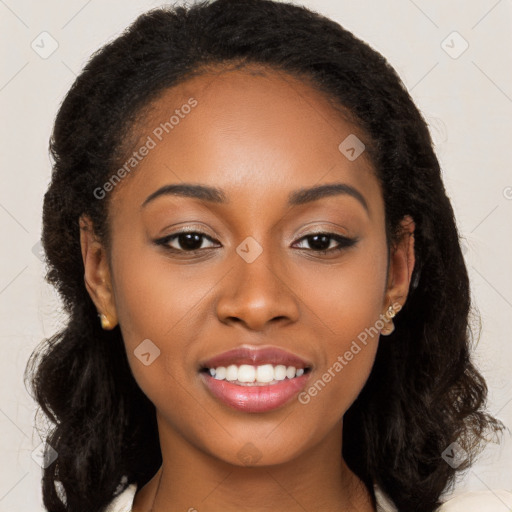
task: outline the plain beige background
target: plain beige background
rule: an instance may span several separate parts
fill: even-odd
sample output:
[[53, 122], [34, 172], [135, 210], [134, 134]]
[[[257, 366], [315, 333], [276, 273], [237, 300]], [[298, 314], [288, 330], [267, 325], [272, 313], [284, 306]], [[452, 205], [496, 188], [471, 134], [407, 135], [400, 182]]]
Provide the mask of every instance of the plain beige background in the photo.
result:
[[[473, 299], [482, 316], [482, 336], [474, 354], [490, 388], [489, 409], [510, 428], [512, 424], [512, 338], [509, 331], [512, 314], [512, 177], [511, 166], [512, 116], [512, 3], [508, 0], [389, 0], [304, 0], [303, 4], [332, 18], [378, 49], [396, 68], [428, 122], [444, 174], [445, 184], [455, 209], [473, 289]], [[29, 355], [41, 339], [54, 333], [64, 320], [57, 295], [44, 281], [44, 267], [39, 257], [42, 199], [50, 178], [50, 163], [47, 150], [52, 124], [60, 101], [92, 52], [121, 32], [139, 14], [162, 3], [144, 0], [93, 0], [47, 1], [0, 0], [1, 66], [0, 70], [1, 146], [0, 228], [1, 236], [0, 307], [1, 373], [0, 400], [0, 512], [34, 512], [42, 509], [40, 490], [41, 467], [37, 464], [37, 448], [41, 440], [33, 427], [35, 406], [24, 387], [22, 376]], [[495, 488], [512, 489], [512, 442], [509, 430], [501, 447], [490, 446], [459, 484], [458, 490]]]

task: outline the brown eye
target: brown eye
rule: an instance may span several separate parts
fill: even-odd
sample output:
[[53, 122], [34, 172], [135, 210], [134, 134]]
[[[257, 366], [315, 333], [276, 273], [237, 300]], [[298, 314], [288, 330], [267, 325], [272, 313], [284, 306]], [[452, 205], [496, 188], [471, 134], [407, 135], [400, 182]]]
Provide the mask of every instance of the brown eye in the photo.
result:
[[[184, 231], [168, 235], [155, 241], [156, 244], [167, 247], [169, 250], [179, 252], [193, 252], [205, 249], [206, 248], [202, 246], [205, 239], [209, 240], [210, 242], [214, 242], [214, 240], [202, 232], [188, 231]], [[207, 249], [211, 247], [206, 247]]]
[[[307, 241], [310, 249], [314, 252], [322, 254], [337, 252], [354, 245], [357, 241], [356, 239], [346, 237], [333, 233], [312, 233], [301, 238], [299, 241]], [[331, 245], [333, 241], [338, 245], [333, 247]], [[300, 248], [304, 250], [304, 247]]]

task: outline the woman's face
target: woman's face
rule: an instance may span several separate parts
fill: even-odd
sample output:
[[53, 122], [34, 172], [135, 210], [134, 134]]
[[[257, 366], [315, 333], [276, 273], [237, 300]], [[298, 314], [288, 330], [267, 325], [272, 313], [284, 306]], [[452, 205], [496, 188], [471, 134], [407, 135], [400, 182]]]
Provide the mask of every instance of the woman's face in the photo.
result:
[[[233, 464], [274, 464], [293, 459], [329, 436], [340, 437], [343, 415], [359, 394], [373, 366], [383, 314], [391, 303], [404, 304], [412, 268], [410, 246], [398, 249], [387, 270], [384, 205], [381, 191], [361, 142], [363, 136], [335, 112], [324, 97], [293, 77], [272, 72], [256, 76], [241, 70], [199, 76], [165, 92], [138, 130], [140, 137], [120, 183], [106, 193], [111, 194], [110, 215], [112, 242], [109, 267], [104, 259], [86, 259], [86, 282], [99, 310], [119, 322], [132, 372], [141, 389], [156, 406], [162, 436], [191, 445], [212, 456]], [[301, 358], [311, 366], [300, 387], [286, 402], [250, 408], [241, 396], [238, 407], [218, 399], [206, 383], [211, 377], [200, 371], [200, 363], [242, 345], [250, 348], [277, 347]], [[164, 187], [186, 183], [218, 190], [217, 199], [174, 193], [155, 193]], [[340, 183], [341, 189], [308, 194], [304, 190]], [[183, 230], [198, 234], [165, 239]], [[238, 385], [242, 396], [248, 388]], [[316, 232], [332, 236], [314, 237]]]

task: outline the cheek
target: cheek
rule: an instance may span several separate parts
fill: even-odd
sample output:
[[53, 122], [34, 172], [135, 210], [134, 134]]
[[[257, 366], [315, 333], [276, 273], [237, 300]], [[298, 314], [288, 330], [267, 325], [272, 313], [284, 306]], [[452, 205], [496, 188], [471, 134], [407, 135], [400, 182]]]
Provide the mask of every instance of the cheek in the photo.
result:
[[308, 287], [308, 303], [319, 319], [318, 324], [322, 330], [322, 350], [325, 358], [303, 394], [298, 400], [315, 414], [327, 415], [326, 421], [335, 422], [348, 409], [363, 387], [371, 371], [379, 341], [379, 332], [382, 327], [380, 316], [383, 312], [384, 290], [386, 279], [386, 250], [384, 244], [377, 248], [358, 251], [357, 255], [345, 259], [342, 264], [327, 272], [317, 272]]
[[204, 297], [207, 290], [213, 287], [216, 281], [214, 276], [189, 264], [178, 265], [165, 255], [163, 251], [155, 250], [149, 243], [134, 239], [130, 241], [129, 250], [125, 248], [125, 244], [120, 243], [112, 250], [113, 276], [116, 308], [124, 339], [129, 348], [133, 348], [144, 339], [149, 338], [163, 346], [172, 344], [177, 350], [185, 332], [190, 332], [190, 326], [195, 317], [193, 313]]
[[310, 307], [321, 322], [323, 330], [329, 335], [329, 339], [339, 339], [343, 340], [357, 336], [362, 330], [374, 324], [383, 310], [387, 266], [386, 247], [384, 240], [377, 240], [367, 237], [355, 251], [345, 253], [336, 265], [326, 265], [312, 264], [301, 275], [301, 289], [305, 291], [301, 298]]
[[[202, 290], [192, 287], [180, 274], [179, 269], [170, 271], [170, 262], [160, 256], [156, 258], [153, 250], [137, 245], [133, 239], [129, 245], [129, 253], [121, 243], [112, 251], [114, 289], [116, 309], [129, 363], [137, 383], [153, 402], [159, 401], [157, 395], [161, 392], [168, 395], [176, 392], [177, 380], [183, 379], [184, 369], [184, 360], [187, 355], [187, 339], [185, 332], [191, 312], [202, 296]], [[172, 354], [168, 353], [172, 346]]]
[[[117, 258], [115, 269], [116, 297], [116, 307], [130, 367], [135, 380], [142, 391], [154, 405], [163, 422], [161, 428], [170, 428], [184, 439], [188, 439], [196, 445], [213, 452], [226, 446], [225, 432], [216, 421], [196, 421], [206, 414], [201, 400], [190, 398], [198, 395], [197, 380], [194, 375], [196, 361], [192, 347], [197, 340], [208, 339], [203, 323], [208, 322], [207, 317], [200, 311], [208, 297], [208, 291], [214, 288], [220, 277], [212, 276], [211, 270], [194, 270], [190, 267], [174, 265], [161, 256], [155, 257], [154, 252], [142, 249], [137, 254], [134, 250], [129, 256]], [[143, 355], [149, 352], [149, 359]]]

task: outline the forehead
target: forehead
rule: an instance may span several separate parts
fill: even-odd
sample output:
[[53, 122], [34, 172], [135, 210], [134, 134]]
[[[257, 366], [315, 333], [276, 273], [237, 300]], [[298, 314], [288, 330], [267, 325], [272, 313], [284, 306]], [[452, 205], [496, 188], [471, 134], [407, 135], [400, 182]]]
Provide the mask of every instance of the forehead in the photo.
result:
[[136, 128], [138, 141], [131, 149], [137, 152], [142, 145], [152, 146], [130, 171], [128, 177], [114, 190], [113, 209], [119, 209], [126, 200], [139, 206], [147, 196], [163, 185], [180, 182], [209, 184], [226, 191], [227, 197], [246, 195], [245, 201], [282, 200], [291, 190], [331, 182], [344, 182], [363, 191], [370, 203], [380, 200], [380, 189], [371, 164], [365, 152], [355, 159], [349, 159], [344, 151], [344, 141], [362, 141], [364, 136], [358, 126], [349, 122], [327, 97], [306, 82], [280, 71], [265, 69], [257, 66], [238, 70], [208, 71], [166, 90], [152, 103], [143, 120]]

